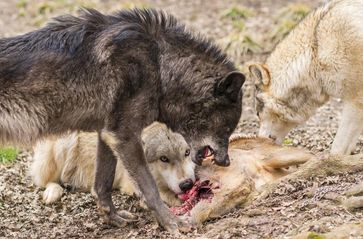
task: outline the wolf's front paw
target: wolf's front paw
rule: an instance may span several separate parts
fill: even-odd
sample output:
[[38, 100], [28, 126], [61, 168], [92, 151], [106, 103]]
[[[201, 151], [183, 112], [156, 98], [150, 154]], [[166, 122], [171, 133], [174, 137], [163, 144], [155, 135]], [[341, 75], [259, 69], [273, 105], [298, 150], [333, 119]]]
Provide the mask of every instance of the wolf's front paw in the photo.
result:
[[117, 227], [123, 227], [127, 225], [129, 223], [138, 221], [138, 217], [135, 215], [127, 211], [123, 210], [119, 212], [113, 211], [108, 212], [110, 213], [104, 213], [104, 218], [106, 223]]
[[161, 226], [166, 230], [172, 234], [177, 235], [179, 235], [179, 232], [190, 232], [193, 228], [189, 222], [185, 220], [182, 220], [182, 219], [175, 216], [168, 210], [167, 210], [161, 214], [159, 218], [157, 218], [160, 225]]
[[63, 189], [59, 184], [55, 183], [48, 183], [44, 192], [43, 193], [43, 202], [46, 204], [50, 204], [55, 202], [55, 201], [59, 200], [63, 193]]

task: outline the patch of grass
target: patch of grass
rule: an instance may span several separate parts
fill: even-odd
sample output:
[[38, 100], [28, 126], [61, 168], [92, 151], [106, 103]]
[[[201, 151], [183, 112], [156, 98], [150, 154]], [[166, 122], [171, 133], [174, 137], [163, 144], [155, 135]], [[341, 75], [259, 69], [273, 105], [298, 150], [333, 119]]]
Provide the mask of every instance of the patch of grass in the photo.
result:
[[225, 17], [230, 19], [234, 21], [237, 20], [246, 19], [249, 17], [253, 16], [254, 13], [252, 9], [246, 7], [240, 6], [234, 6], [224, 11], [222, 15]]
[[304, 17], [308, 15], [311, 10], [311, 9], [308, 5], [296, 3], [297, 4], [292, 4], [288, 6], [288, 9], [286, 14], [284, 15], [289, 15], [292, 17], [289, 17], [297, 21], [301, 20]]
[[227, 36], [221, 39], [219, 42], [227, 53], [229, 55], [238, 63], [239, 63], [244, 55], [252, 53], [254, 54], [262, 52], [263, 48], [262, 47], [258, 42], [252, 35], [245, 31], [234, 31]]
[[233, 21], [233, 27], [238, 30], [242, 31], [245, 30], [245, 22], [241, 20], [237, 20], [239, 21]]
[[245, 20], [250, 17], [254, 14], [253, 10], [242, 6], [236, 6], [226, 10], [222, 13], [222, 17], [228, 19], [232, 21], [233, 27], [237, 30], [243, 31], [245, 28]]
[[275, 16], [276, 26], [270, 33], [270, 40], [275, 43], [279, 42], [282, 39], [305, 17], [308, 15], [311, 10], [311, 8], [304, 4], [295, 3], [297, 4], [291, 4], [284, 8]]
[[47, 2], [44, 2], [38, 5], [38, 7], [37, 12], [38, 10], [38, 14], [43, 15], [49, 14], [50, 13], [54, 11], [54, 6]]
[[20, 8], [25, 8], [28, 4], [28, 0], [17, 0], [16, 7], [22, 9]]
[[7, 164], [11, 163], [15, 161], [18, 155], [18, 150], [13, 148], [0, 148], [0, 163], [3, 164]]
[[147, 8], [148, 6], [148, 5], [142, 2], [138, 1], [133, 1], [131, 2], [130, 2], [122, 4], [122, 8], [125, 9], [141, 8]]
[[77, 12], [82, 8], [95, 8], [100, 11], [104, 13], [116, 11], [122, 9], [128, 9], [137, 7], [141, 8], [145, 8], [148, 6], [141, 0], [136, 0], [127, 2], [109, 1], [102, 1], [102, 5], [100, 0], [55, 0], [51, 1], [47, 0], [37, 0], [34, 4], [30, 4], [30, 0], [17, 0], [18, 17], [27, 17], [31, 19], [30, 24], [37, 27], [41, 27], [52, 17], [63, 14], [73, 14], [77, 15]]
[[18, 0], [16, 4], [16, 6], [18, 9], [18, 17], [23, 17], [27, 14], [25, 12], [25, 8], [26, 8], [28, 4], [28, 0]]
[[230, 23], [232, 23], [233, 28], [231, 32], [226, 36], [219, 40], [219, 42], [224, 49], [234, 60], [237, 64], [240, 63], [244, 55], [252, 53], [260, 53], [263, 51], [263, 47], [256, 38], [256, 36], [247, 29], [246, 24], [247, 19], [255, 14], [253, 10], [249, 8], [242, 6], [234, 6], [222, 12], [222, 18], [230, 20]]
[[262, 46], [258, 43], [257, 42], [251, 35], [245, 34], [242, 42], [244, 46], [243, 48], [242, 46], [242, 51], [244, 48], [244, 52], [250, 52], [257, 53], [261, 51], [262, 51]]
[[307, 237], [307, 239], [325, 239], [326, 237], [320, 234], [314, 232], [310, 232]]
[[293, 140], [288, 138], [285, 138], [283, 142], [283, 145], [292, 145], [293, 144]]

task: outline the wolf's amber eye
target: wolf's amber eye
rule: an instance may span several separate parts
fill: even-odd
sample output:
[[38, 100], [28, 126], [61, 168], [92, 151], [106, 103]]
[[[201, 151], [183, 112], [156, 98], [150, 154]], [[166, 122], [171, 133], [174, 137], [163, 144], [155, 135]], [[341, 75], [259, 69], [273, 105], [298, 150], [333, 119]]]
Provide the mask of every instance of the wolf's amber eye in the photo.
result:
[[190, 150], [188, 148], [185, 152], [185, 155], [186, 157], [190, 155]]
[[160, 159], [162, 162], [167, 163], [169, 162], [169, 159], [167, 157], [163, 156], [161, 156]]

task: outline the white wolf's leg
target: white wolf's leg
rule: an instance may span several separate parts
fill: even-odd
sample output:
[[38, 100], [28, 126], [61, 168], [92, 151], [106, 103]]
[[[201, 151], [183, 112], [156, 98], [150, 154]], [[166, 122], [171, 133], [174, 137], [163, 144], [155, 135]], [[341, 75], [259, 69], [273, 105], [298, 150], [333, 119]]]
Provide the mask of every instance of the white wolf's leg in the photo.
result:
[[337, 134], [335, 137], [331, 151], [331, 154], [344, 154], [342, 155], [350, 154], [353, 150], [357, 142], [363, 127], [363, 109], [359, 109], [359, 108], [351, 104], [345, 104], [343, 109], [341, 122], [340, 122]]
[[63, 193], [63, 189], [60, 184], [55, 183], [51, 182], [47, 184], [46, 187], [45, 191], [43, 193], [43, 200], [45, 204], [50, 204], [58, 200], [59, 200]]
[[342, 118], [336, 135], [332, 146], [331, 153], [332, 154], [346, 155], [351, 153], [354, 148], [355, 147], [363, 127], [363, 109], [359, 109], [359, 108], [351, 104], [345, 104], [342, 113]]
[[34, 160], [31, 166], [30, 174], [35, 184], [40, 187], [45, 187], [50, 182], [57, 182], [59, 179], [59, 171], [54, 155], [54, 144], [52, 140], [39, 141], [34, 148], [34, 153], [33, 160]]
[[57, 164], [54, 152], [54, 140], [46, 140], [44, 141], [38, 142], [34, 149], [34, 153], [33, 162], [30, 173], [32, 177], [33, 181], [37, 186], [46, 188], [43, 194], [43, 199], [44, 203], [48, 204], [52, 203], [56, 201], [61, 197], [63, 193], [63, 188], [56, 182], [60, 181], [60, 173], [61, 168]]

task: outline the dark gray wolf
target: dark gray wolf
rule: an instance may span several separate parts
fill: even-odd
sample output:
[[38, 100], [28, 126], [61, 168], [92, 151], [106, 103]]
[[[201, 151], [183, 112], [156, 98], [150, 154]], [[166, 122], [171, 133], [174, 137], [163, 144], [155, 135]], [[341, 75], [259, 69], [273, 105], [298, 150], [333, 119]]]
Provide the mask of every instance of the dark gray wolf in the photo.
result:
[[[95, 10], [86, 10], [78, 17], [68, 15], [59, 17], [43, 28], [20, 36], [0, 40], [0, 142], [29, 144], [45, 136], [65, 133], [70, 130], [98, 131], [98, 147], [94, 189], [99, 208], [109, 223], [120, 225], [135, 217], [124, 211], [117, 214], [111, 198], [111, 192], [117, 160], [115, 154], [122, 159], [125, 167], [144, 195], [147, 205], [154, 213], [159, 223], [168, 230], [176, 233], [178, 229], [184, 229], [185, 224], [172, 215], [160, 198], [156, 185], [147, 167], [140, 139], [142, 129], [156, 120], [164, 123], [174, 131], [180, 133], [190, 145], [192, 158], [196, 163], [200, 163], [208, 152], [213, 151], [215, 163], [225, 167], [230, 163], [227, 153], [229, 137], [238, 123], [241, 113], [241, 87], [245, 79], [219, 49], [210, 42], [192, 34], [172, 16], [156, 10], [121, 11], [113, 15], [104, 15]], [[104, 132], [113, 135], [113, 140], [104, 137]]]

